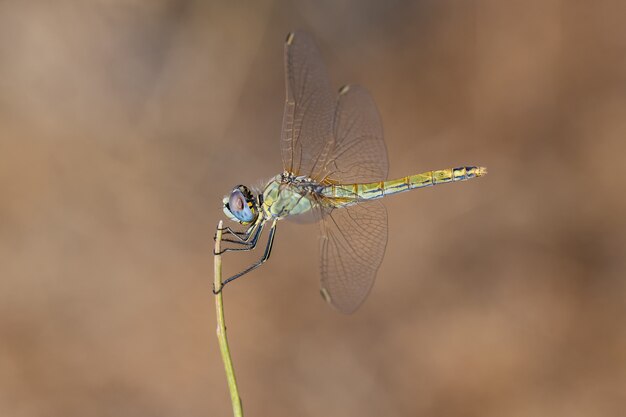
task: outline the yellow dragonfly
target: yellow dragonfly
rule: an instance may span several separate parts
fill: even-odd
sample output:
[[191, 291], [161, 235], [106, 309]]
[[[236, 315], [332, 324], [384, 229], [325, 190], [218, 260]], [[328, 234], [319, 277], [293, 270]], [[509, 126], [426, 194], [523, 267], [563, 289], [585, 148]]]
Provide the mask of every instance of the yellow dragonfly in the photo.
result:
[[247, 251], [255, 248], [264, 229], [269, 225], [269, 232], [263, 255], [258, 261], [239, 273], [223, 281], [224, 285], [259, 267], [269, 258], [278, 221], [288, 217], [318, 220], [321, 227], [321, 293], [324, 299], [341, 312], [351, 313], [361, 305], [370, 291], [383, 258], [387, 241], [387, 211], [379, 200], [385, 196], [428, 186], [465, 180], [485, 175], [487, 170], [483, 167], [467, 166], [426, 172], [387, 181], [388, 162], [381, 121], [373, 99], [364, 87], [354, 85], [344, 86], [334, 94], [321, 56], [311, 36], [297, 30], [286, 37], [284, 60], [286, 79], [286, 99], [282, 126], [281, 149], [284, 170], [269, 181], [257, 194], [241, 184], [223, 199], [223, 210], [228, 218], [247, 227], [243, 232], [224, 227], [227, 238], [223, 240], [237, 245], [222, 251]]

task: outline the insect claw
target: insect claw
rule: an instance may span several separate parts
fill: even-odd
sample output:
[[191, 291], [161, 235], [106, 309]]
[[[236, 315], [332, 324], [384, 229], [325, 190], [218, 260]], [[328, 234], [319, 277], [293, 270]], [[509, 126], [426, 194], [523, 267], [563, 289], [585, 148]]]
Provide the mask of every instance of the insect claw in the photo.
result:
[[212, 284], [212, 291], [214, 295], [217, 295], [221, 293], [224, 287], [223, 286], [218, 290], [216, 292], [215, 287], [215, 286], [216, 285]]

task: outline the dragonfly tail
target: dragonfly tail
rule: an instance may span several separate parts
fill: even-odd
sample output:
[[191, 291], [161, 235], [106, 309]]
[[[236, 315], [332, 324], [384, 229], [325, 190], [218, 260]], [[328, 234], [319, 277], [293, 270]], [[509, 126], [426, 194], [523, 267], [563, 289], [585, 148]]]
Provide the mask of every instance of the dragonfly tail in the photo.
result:
[[487, 168], [474, 166], [464, 166], [466, 167], [451, 168], [440, 170], [430, 171], [408, 177], [408, 189], [413, 189], [452, 182], [463, 181], [474, 178], [483, 176], [487, 174]]
[[341, 201], [341, 205], [349, 205], [359, 200], [368, 200], [381, 198], [390, 195], [414, 189], [447, 183], [463, 181], [483, 176], [487, 174], [487, 170], [485, 167], [473, 166], [462, 167], [431, 171], [426, 172], [392, 180], [368, 183], [352, 184], [333, 184], [326, 187], [322, 190], [322, 195]]

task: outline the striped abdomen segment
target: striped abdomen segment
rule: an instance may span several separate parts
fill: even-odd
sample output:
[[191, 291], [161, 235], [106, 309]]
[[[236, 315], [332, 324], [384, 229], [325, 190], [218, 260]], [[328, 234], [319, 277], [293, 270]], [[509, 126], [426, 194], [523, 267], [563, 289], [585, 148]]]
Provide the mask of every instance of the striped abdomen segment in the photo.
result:
[[322, 194], [326, 197], [333, 198], [345, 198], [346, 200], [363, 199], [375, 199], [410, 190], [435, 185], [452, 182], [462, 181], [473, 178], [483, 176], [487, 173], [486, 168], [482, 167], [469, 166], [463, 167], [446, 169], [426, 172], [393, 180], [378, 182], [358, 184], [343, 184], [329, 185], [322, 190]]

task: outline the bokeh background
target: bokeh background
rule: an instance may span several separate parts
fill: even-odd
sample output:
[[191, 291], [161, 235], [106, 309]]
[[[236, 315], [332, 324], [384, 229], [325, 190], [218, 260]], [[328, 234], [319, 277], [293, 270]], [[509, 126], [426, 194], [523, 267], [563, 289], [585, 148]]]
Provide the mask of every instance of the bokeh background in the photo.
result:
[[[239, 182], [256, 186], [281, 170], [279, 142], [284, 92], [282, 57], [284, 36], [295, 27], [314, 33], [336, 87], [349, 82], [366, 85], [377, 102], [384, 124], [392, 177], [465, 164], [487, 165], [491, 173], [483, 179], [405, 194], [387, 200], [390, 234], [387, 254], [370, 297], [357, 313], [346, 317], [329, 308], [318, 294], [317, 226], [281, 222], [272, 258], [263, 268], [227, 288], [225, 299], [231, 346], [247, 416], [617, 416], [626, 413], [626, 191], [623, 184], [626, 129], [626, 11], [625, 2], [517, 1], [260, 1], [248, 4], [233, 2], [118, 0], [101, 1], [0, 1], [0, 416], [229, 416], [231, 408], [216, 339], [212, 293], [212, 235], [221, 214], [221, 197]], [[237, 272], [256, 256], [225, 256], [225, 273]]]

